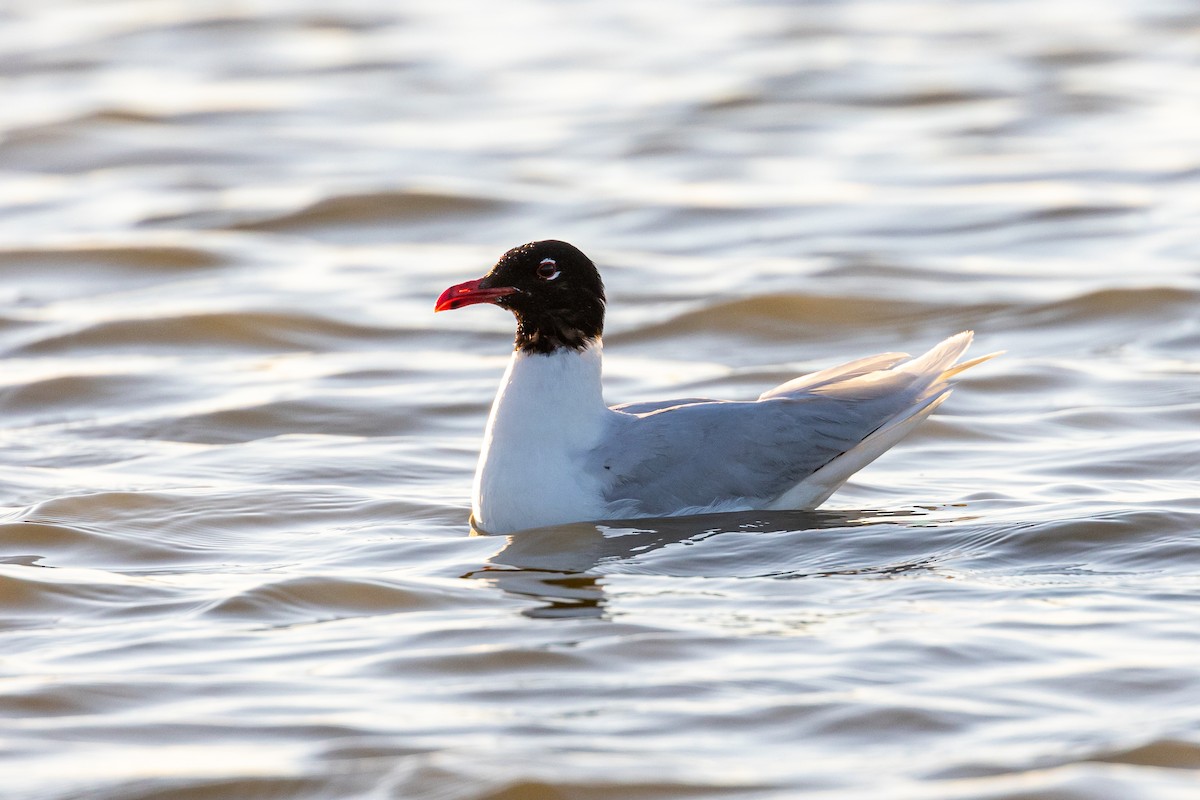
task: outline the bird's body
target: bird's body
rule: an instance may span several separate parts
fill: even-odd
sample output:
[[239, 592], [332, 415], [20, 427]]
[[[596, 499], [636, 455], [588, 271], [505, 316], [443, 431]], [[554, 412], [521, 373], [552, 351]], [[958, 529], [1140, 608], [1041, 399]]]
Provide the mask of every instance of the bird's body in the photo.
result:
[[[485, 278], [450, 288], [438, 299], [438, 311], [484, 301], [511, 308], [519, 319], [517, 345], [491, 410], [475, 479], [472, 520], [477, 529], [497, 533], [570, 522], [761, 509], [811, 509], [821, 504], [853, 474], [903, 438], [950, 394], [950, 377], [984, 359], [957, 363], [972, 339], [969, 331], [953, 336], [914, 360], [901, 353], [881, 354], [794, 379], [750, 401], [680, 400], [607, 407], [602, 399], [600, 334], [603, 322], [604, 291], [590, 259], [564, 242], [539, 242], [511, 250]], [[547, 292], [546, 283], [562, 280], [566, 291]]]

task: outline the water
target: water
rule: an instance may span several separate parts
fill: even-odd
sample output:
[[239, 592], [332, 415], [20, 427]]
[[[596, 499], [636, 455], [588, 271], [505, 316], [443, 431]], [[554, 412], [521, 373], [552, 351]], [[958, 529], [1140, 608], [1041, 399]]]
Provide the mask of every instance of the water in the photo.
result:
[[[1200, 796], [1200, 497], [1200, 246], [1199, 15], [1192, 2], [635, 2], [385, 3], [9, 0], [0, 11], [0, 507], [0, 767], [6, 799], [381, 798], [539, 800], [554, 798], [1192, 798]], [[484, 418], [508, 352], [512, 319], [490, 307], [432, 316], [432, 300], [449, 284], [476, 277], [508, 246], [548, 236], [575, 242], [602, 264], [611, 299], [606, 375], [610, 403], [675, 396], [749, 397], [795, 374], [882, 350], [920, 350], [965, 327], [978, 331], [975, 353], [1008, 352], [971, 372], [936, 416], [817, 511], [567, 527], [504, 538], [468, 535], [470, 479]]]

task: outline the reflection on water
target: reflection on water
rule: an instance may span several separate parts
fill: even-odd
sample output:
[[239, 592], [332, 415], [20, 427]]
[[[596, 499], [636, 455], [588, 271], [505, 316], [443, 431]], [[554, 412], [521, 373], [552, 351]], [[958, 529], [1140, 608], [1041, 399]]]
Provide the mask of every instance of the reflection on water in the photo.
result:
[[[484, 580], [514, 596], [542, 601], [542, 605], [525, 609], [522, 613], [532, 617], [604, 617], [606, 602], [604, 587], [605, 575], [638, 570], [638, 564], [654, 551], [664, 548], [682, 548], [704, 545], [698, 557], [685, 556], [683, 572], [654, 572], [681, 577], [728, 575], [746, 578], [792, 579], [840, 575], [893, 574], [932, 566], [936, 559], [923, 556], [908, 562], [872, 565], [848, 564], [805, 571], [801, 568], [742, 574], [739, 565], [727, 565], [712, 571], [706, 553], [721, 551], [724, 543], [714, 539], [727, 534], [749, 534], [755, 546], [768, 550], [776, 546], [771, 534], [786, 534], [790, 541], [807, 532], [823, 532], [828, 540], [853, 535], [852, 529], [864, 525], [895, 524], [907, 517], [921, 517], [920, 510], [894, 511], [816, 511], [744, 512], [668, 518], [569, 524], [525, 531], [505, 537], [505, 545], [482, 569], [469, 572], [462, 577]], [[795, 557], [768, 557], [777, 565], [792, 563]], [[862, 552], [847, 556], [847, 561], [862, 557]]]
[[[1191, 0], [681, 1], [479, 2], [10, 0], [0, 6], [0, 766], [4, 800], [224, 800], [228, 798], [787, 798], [1194, 800], [1200, 763], [1199, 578], [1200, 284], [1197, 11]], [[502, 537], [468, 536], [470, 482], [484, 420], [507, 356], [512, 319], [486, 310], [435, 321], [429, 308], [445, 285], [478, 275], [508, 246], [553, 236], [596, 256], [610, 294], [605, 383], [611, 404], [684, 396], [748, 398], [795, 375], [876, 352], [919, 349], [967, 327], [1006, 357], [971, 372], [933, 419], [838, 492], [827, 511], [581, 524]]]

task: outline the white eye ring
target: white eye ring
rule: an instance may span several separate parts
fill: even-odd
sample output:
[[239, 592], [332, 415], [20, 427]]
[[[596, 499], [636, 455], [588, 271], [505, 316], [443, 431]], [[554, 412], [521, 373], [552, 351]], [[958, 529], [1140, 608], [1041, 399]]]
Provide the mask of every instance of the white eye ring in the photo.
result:
[[537, 271], [538, 277], [544, 280], [549, 281], [555, 280], [562, 273], [557, 268], [557, 262], [551, 258], [544, 258], [539, 264]]

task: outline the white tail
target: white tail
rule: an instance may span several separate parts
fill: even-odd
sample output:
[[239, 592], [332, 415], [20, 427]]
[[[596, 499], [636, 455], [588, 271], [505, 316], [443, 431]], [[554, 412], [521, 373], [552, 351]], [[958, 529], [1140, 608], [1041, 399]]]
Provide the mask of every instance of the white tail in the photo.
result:
[[763, 398], [794, 396], [807, 393], [866, 400], [894, 394], [898, 402], [897, 413], [855, 446], [810, 475], [770, 504], [772, 509], [810, 509], [819, 506], [852, 475], [873, 461], [905, 437], [949, 396], [953, 388], [948, 380], [964, 371], [1000, 354], [994, 353], [956, 364], [973, 339], [973, 331], [964, 331], [943, 341], [921, 356], [905, 361], [906, 354], [889, 353], [871, 357], [795, 379], [764, 394]]

